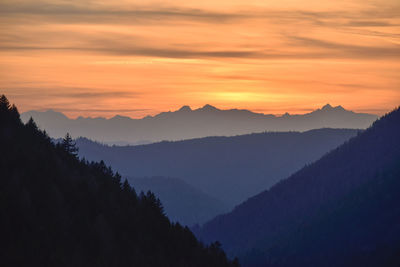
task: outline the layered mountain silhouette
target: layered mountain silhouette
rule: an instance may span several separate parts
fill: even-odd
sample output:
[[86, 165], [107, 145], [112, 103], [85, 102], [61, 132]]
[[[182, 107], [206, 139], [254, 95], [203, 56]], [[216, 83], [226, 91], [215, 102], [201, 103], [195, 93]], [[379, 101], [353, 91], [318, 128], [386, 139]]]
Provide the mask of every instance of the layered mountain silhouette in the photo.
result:
[[128, 144], [143, 144], [166, 140], [179, 140], [212, 136], [229, 136], [267, 131], [305, 131], [324, 127], [335, 128], [347, 128], [358, 129], [367, 128], [377, 117], [376, 115], [360, 113], [356, 113], [346, 110], [342, 106], [333, 107], [328, 104], [321, 108], [303, 115], [291, 115], [287, 113], [283, 116], [267, 115], [246, 110], [233, 109], [229, 110], [221, 110], [208, 104], [201, 108], [193, 110], [187, 105], [174, 112], [163, 112], [154, 116], [148, 116], [142, 119], [133, 119], [118, 115], [110, 119], [100, 118], [84, 118], [70, 119], [61, 113], [50, 110], [42, 112], [36, 111], [29, 111], [21, 115], [22, 121], [27, 122], [31, 116], [41, 129], [45, 129], [51, 137], [56, 138], [63, 137], [67, 131], [74, 137], [84, 136], [105, 143], [121, 145]]
[[184, 225], [191, 226], [197, 224], [201, 224], [224, 212], [227, 208], [222, 202], [208, 195], [196, 188], [177, 178], [167, 177], [146, 177], [138, 178], [128, 177], [129, 183], [134, 187], [137, 192], [143, 191], [144, 192], [150, 191], [156, 194], [162, 202], [166, 214], [171, 221], [178, 222]]
[[164, 214], [161, 203], [151, 192], [137, 196], [135, 191], [126, 181], [121, 183], [121, 176], [112, 172], [103, 162], [97, 163], [79, 160], [76, 155], [76, 149], [69, 136], [60, 144], [54, 145], [46, 134], [38, 129], [32, 119], [25, 125], [20, 121], [17, 109], [10, 105], [6, 97], [1, 95], [0, 100], [0, 233], [1, 239], [0, 262], [2, 266], [183, 266], [238, 266], [237, 262], [229, 262], [217, 243], [206, 247], [199, 243], [187, 227], [183, 227], [178, 223], [171, 223]]
[[266, 191], [251, 198], [237, 207], [230, 213], [215, 218], [196, 231], [203, 241], [219, 240], [230, 254], [239, 255], [244, 266], [400, 266], [400, 109], [397, 109], [376, 122], [366, 130], [312, 164], [305, 167]]
[[244, 200], [268, 188], [280, 180], [301, 168], [306, 164], [313, 162], [330, 150], [335, 148], [357, 134], [359, 130], [345, 129], [321, 129], [304, 132], [285, 132], [261, 133], [230, 137], [209, 137], [182, 141], [166, 142], [136, 146], [106, 146], [81, 137], [75, 141], [80, 149], [79, 155], [91, 160], [98, 161], [103, 160], [125, 176], [166, 176], [178, 178], [208, 195], [223, 202], [226, 212]]

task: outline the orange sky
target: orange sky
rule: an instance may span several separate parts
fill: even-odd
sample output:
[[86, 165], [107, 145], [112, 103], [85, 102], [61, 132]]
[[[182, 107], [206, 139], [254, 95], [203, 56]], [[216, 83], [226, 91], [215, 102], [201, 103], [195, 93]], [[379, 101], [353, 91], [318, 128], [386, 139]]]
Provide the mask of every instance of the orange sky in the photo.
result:
[[203, 1], [183, 0], [153, 1], [90, 1], [37, 0], [33, 1], [0, 0], [0, 93], [4, 93], [22, 111], [52, 108], [73, 117], [80, 115], [109, 117], [119, 114], [134, 117], [177, 109], [184, 104], [196, 108], [208, 103], [221, 108], [245, 108], [262, 113], [304, 113], [326, 104], [341, 105], [351, 110], [381, 114], [400, 105], [400, 2], [396, 0], [355, 0], [345, 1], [303, 0]]

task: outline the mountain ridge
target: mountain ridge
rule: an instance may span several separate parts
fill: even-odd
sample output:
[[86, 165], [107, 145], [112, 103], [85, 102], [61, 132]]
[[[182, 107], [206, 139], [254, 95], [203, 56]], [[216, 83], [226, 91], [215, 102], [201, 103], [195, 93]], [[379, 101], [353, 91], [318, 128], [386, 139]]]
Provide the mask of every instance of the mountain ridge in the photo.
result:
[[342, 105], [333, 106], [328, 103], [323, 106], [307, 113], [303, 113], [299, 114], [297, 113], [293, 114], [286, 112], [280, 115], [269, 113], [256, 112], [249, 109], [241, 109], [235, 108], [225, 109], [221, 109], [209, 104], [206, 104], [199, 108], [192, 109], [190, 105], [183, 105], [179, 108], [175, 110], [171, 111], [165, 111], [158, 113], [154, 115], [146, 115], [141, 118], [134, 118], [127, 116], [116, 114], [109, 118], [98, 116], [94, 117], [88, 116], [79, 116], [75, 118], [71, 118], [65, 115], [62, 111], [58, 111], [52, 108], [39, 110], [29, 110], [21, 113], [21, 115], [25, 114], [38, 113], [49, 113], [62, 115], [62, 117], [72, 120], [85, 119], [99, 119], [110, 120], [114, 118], [126, 118], [132, 120], [141, 120], [147, 118], [152, 118], [156, 117], [161, 114], [170, 114], [182, 112], [198, 112], [205, 111], [228, 112], [232, 111], [235, 112], [243, 112], [250, 113], [255, 115], [268, 116], [279, 118], [285, 115], [294, 116], [302, 116], [311, 114], [319, 110], [331, 111], [336, 110], [341, 110], [350, 112], [358, 114], [378, 116], [376, 114], [361, 112], [356, 112], [345, 109]]
[[164, 176], [177, 177], [213, 197], [223, 201], [230, 208], [262, 190], [266, 189], [281, 179], [320, 157], [325, 153], [341, 144], [357, 134], [359, 130], [349, 129], [332, 129], [327, 128], [311, 130], [304, 132], [274, 132], [258, 133], [226, 137], [216, 136], [198, 138], [180, 141], [164, 141], [155, 143], [132, 146], [113, 146], [103, 145], [84, 138], [76, 139], [77, 146], [80, 148], [79, 155], [90, 160], [103, 160], [125, 176]]
[[378, 116], [365, 113], [357, 113], [346, 110], [342, 106], [333, 107], [328, 104], [321, 108], [305, 114], [297, 114], [293, 115], [286, 113], [281, 116], [253, 112], [245, 109], [233, 109], [223, 110], [207, 104], [197, 109], [192, 109], [188, 106], [183, 106], [175, 111], [162, 112], [153, 116], [147, 116], [141, 119], [133, 119], [125, 116], [117, 115], [111, 118], [95, 117], [79, 117], [75, 119], [71, 119], [59, 112], [50, 110], [42, 112], [36, 111], [31, 111], [20, 114], [24, 123], [33, 117], [41, 129], [46, 130], [51, 137], [56, 138], [63, 137], [67, 131], [74, 137], [84, 136], [94, 140], [109, 143], [129, 143], [133, 144], [140, 143], [151, 143], [166, 140], [170, 141], [181, 140], [211, 136], [229, 136], [268, 131], [305, 131], [320, 128], [345, 128], [360, 129], [367, 128]]

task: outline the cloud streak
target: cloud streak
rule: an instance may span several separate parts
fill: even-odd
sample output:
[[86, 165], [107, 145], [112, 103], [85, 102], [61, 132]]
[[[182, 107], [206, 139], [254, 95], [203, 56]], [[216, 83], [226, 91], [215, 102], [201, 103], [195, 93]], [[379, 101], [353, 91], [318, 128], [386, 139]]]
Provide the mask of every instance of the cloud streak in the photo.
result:
[[302, 46], [310, 48], [322, 49], [326, 50], [326, 54], [320, 56], [328, 58], [330, 57], [335, 58], [345, 58], [368, 59], [379, 59], [396, 58], [400, 57], [400, 45], [395, 44], [386, 46], [366, 46], [349, 44], [334, 42], [327, 41], [325, 40], [312, 38], [295, 36], [292, 36], [288, 38], [293, 41], [292, 43], [297, 46]]
[[83, 113], [93, 113], [91, 112], [100, 113], [114, 114], [123, 113], [127, 113], [138, 112], [149, 111], [152, 109], [89, 109], [63, 108], [49, 108], [45, 109], [40, 109], [36, 111], [42, 111], [53, 110], [59, 112], [64, 112]]
[[378, 13], [375, 9], [358, 10], [352, 11], [311, 11], [304, 9], [290, 10], [280, 9], [257, 8], [249, 6], [234, 10], [224, 12], [204, 9], [172, 6], [147, 5], [125, 5], [113, 6], [94, 4], [82, 4], [59, 2], [43, 2], [41, 1], [33, 3], [9, 1], [2, 1], [0, 4], [0, 14], [7, 19], [9, 24], [21, 22], [31, 21], [35, 23], [64, 23], [127, 24], [159, 23], [159, 22], [166, 23], [179, 21], [190, 22], [221, 23], [236, 23], [246, 20], [269, 20], [286, 24], [298, 21], [306, 22], [321, 26], [331, 26], [369, 27], [373, 26], [382, 27], [400, 26], [398, 23], [387, 21], [391, 19], [399, 19], [400, 15], [400, 7], [387, 7], [381, 6]]
[[10, 96], [23, 96], [27, 98], [40, 94], [42, 98], [50, 98], [73, 99], [77, 99], [85, 101], [92, 99], [122, 98], [137, 98], [141, 96], [143, 92], [129, 91], [119, 91], [110, 89], [106, 89], [86, 88], [61, 86], [54, 86], [50, 87], [44, 86], [40, 87], [31, 86], [27, 87], [14, 87], [9, 89], [5, 88]]
[[[35, 50], [87, 52], [108, 55], [152, 57], [186, 59], [221, 59], [225, 58], [240, 59], [285, 59], [289, 60], [298, 59], [328, 59], [333, 58], [342, 59], [346, 58], [359, 59], [377, 59], [400, 58], [400, 45], [384, 46], [365, 46], [344, 44], [311, 38], [301, 37], [291, 37], [291, 42], [292, 46], [305, 47], [310, 48], [310, 51], [304, 52], [293, 52], [289, 50], [286, 51], [283, 49], [279, 51], [257, 50], [203, 50], [171, 48], [163, 48], [143, 46], [136, 46], [129, 43], [119, 42], [111, 40], [100, 40], [94, 44], [89, 44], [86, 46], [70, 46], [66, 47], [58, 46], [25, 46], [21, 45], [9, 46], [4, 46], [0, 45], [0, 50]], [[318, 49], [317, 53], [314, 49]]]
[[171, 20], [187, 20], [208, 22], [215, 23], [227, 22], [254, 17], [250, 14], [230, 13], [208, 11], [199, 9], [191, 8], [167, 7], [141, 6], [125, 6], [125, 8], [104, 6], [99, 5], [95, 6], [78, 6], [70, 4], [53, 4], [49, 3], [45, 5], [41, 5], [28, 3], [20, 3], [0, 3], [0, 12], [3, 16], [12, 17], [20, 16], [20, 19], [31, 19], [32, 16], [40, 22], [77, 23], [87, 22], [104, 24], [105, 23], [140, 23], [152, 21], [160, 21], [167, 22]]

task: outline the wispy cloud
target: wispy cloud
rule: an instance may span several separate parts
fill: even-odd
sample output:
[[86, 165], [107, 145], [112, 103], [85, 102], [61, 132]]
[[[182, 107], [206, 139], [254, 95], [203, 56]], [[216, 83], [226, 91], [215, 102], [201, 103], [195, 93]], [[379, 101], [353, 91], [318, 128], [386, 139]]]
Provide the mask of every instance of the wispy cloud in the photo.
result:
[[0, 5], [0, 14], [7, 17], [18, 18], [22, 21], [29, 20], [33, 18], [37, 19], [37, 23], [43, 22], [66, 23], [98, 23], [102, 24], [109, 23], [130, 23], [134, 24], [139, 23], [148, 23], [151, 21], [166, 22], [180, 20], [199, 21], [215, 23], [228, 22], [241, 19], [254, 17], [252, 14], [220, 12], [192, 8], [172, 7], [142, 6], [133, 6], [129, 5], [121, 7], [113, 7], [101, 5], [81, 5], [61, 3], [47, 3], [43, 5], [36, 3], [2, 2]]
[[133, 92], [115, 91], [112, 90], [108, 91], [99, 91], [95, 92], [91, 91], [87, 92], [73, 92], [69, 93], [69, 92], [60, 93], [56, 93], [52, 94], [52, 96], [56, 96], [66, 98], [91, 99], [98, 98], [105, 98], [110, 97], [114, 98], [118, 97], [123, 98], [131, 98], [136, 97], [140, 95], [141, 94], [137, 92]]
[[320, 39], [306, 37], [292, 36], [287, 38], [291, 40], [290, 44], [297, 46], [305, 47], [315, 49], [323, 49], [327, 51], [324, 53], [317, 53], [314, 55], [320, 55], [321, 58], [341, 58], [374, 59], [396, 58], [400, 57], [400, 45], [396, 44], [389, 45], [385, 46], [376, 46], [358, 45], [335, 42], [328, 41]]
[[55, 86], [45, 86], [37, 87], [34, 84], [33, 86], [6, 88], [2, 89], [7, 91], [7, 95], [11, 96], [11, 97], [15, 96], [29, 98], [33, 96], [40, 94], [42, 98], [46, 98], [77, 99], [84, 101], [92, 99], [123, 98], [136, 98], [143, 94], [142, 92], [132, 91], [121, 91], [109, 89], [102, 89], [82, 87]]
[[[362, 59], [399, 58], [399, 46], [394, 44], [346, 44], [341, 40], [333, 42], [314, 36], [293, 36], [293, 25], [298, 25], [299, 31], [303, 32], [302, 28], [319, 29], [326, 31], [330, 29], [341, 32], [354, 33], [366, 36], [399, 39], [400, 35], [396, 33], [376, 30], [376, 28], [392, 28], [400, 25], [400, 8], [396, 6], [391, 8], [382, 6], [377, 13], [369, 9], [340, 11], [313, 11], [298, 9], [271, 9], [246, 7], [241, 10], [228, 11], [224, 12], [194, 8], [150, 5], [146, 6], [129, 5], [109, 6], [83, 2], [51, 2], [39, 1], [39, 3], [12, 1], [6, 0], [0, 3], [0, 25], [8, 26], [10, 30], [3, 30], [0, 39], [0, 51], [44, 50], [49, 51], [71, 51], [123, 56], [138, 56], [168, 58], [206, 58], [294, 59], [353, 58]], [[263, 23], [277, 29], [277, 35], [281, 35], [281, 42], [288, 38], [290, 42], [282, 43], [277, 47], [271, 45], [267, 42], [244, 40], [229, 43], [223, 48], [215, 47], [216, 42], [209, 39], [201, 46], [194, 47], [190, 44], [198, 41], [200, 37], [190, 41], [194, 37], [185, 30], [177, 31], [178, 26], [193, 22], [201, 22], [215, 24], [217, 28], [221, 23], [232, 25], [233, 29], [242, 27], [254, 27], [253, 23], [247, 26], [249, 20], [263, 28]], [[155, 25], [160, 33], [143, 30], [138, 32], [136, 28], [126, 28], [129, 34], [108, 30], [73, 28], [51, 29], [45, 28], [53, 23], [74, 24], [110, 24]], [[185, 40], [184, 46], [174, 46], [162, 31], [175, 33], [178, 40]], [[216, 36], [219, 32], [211, 28], [199, 32], [205, 36]], [[41, 30], [39, 25], [33, 32], [31, 25], [45, 23]], [[302, 51], [291, 49], [299, 47], [304, 48]], [[20, 20], [23, 26], [14, 25]], [[200, 26], [191, 27], [197, 31]], [[232, 37], [236, 37], [234, 29]]]
[[[335, 58], [342, 59], [346, 58], [361, 59], [375, 59], [400, 58], [400, 45], [382, 46], [370, 46], [352, 45], [327, 41], [323, 40], [303, 37], [292, 37], [291, 45], [295, 46], [309, 48], [309, 51], [301, 52], [295, 52], [283, 49], [277, 51], [261, 50], [208, 50], [204, 49], [202, 50], [161, 47], [138, 46], [128, 43], [105, 39], [95, 44], [88, 43], [86, 46], [40, 46], [15, 45], [15, 46], [0, 45], [0, 50], [29, 50], [72, 51], [97, 53], [107, 55], [130, 56], [138, 56], [168, 58], [196, 58], [200, 59], [209, 58], [213, 59], [224, 58], [263, 59], [286, 59], [290, 60], [297, 59], [324, 59]], [[314, 50], [317, 47], [318, 51]]]
[[100, 109], [90, 108], [86, 109], [78, 108], [53, 108], [49, 107], [51, 108], [42, 109], [38, 109], [38, 111], [45, 111], [50, 109], [59, 112], [66, 112], [71, 113], [69, 112], [78, 113], [93, 113], [91, 112], [97, 113], [116, 114], [123, 113], [127, 113], [138, 112], [149, 111], [152, 109]]
[[380, 6], [378, 11], [374, 8], [367, 8], [362, 10], [318, 11], [312, 11], [305, 9], [274, 9], [268, 8], [247, 6], [223, 12], [210, 9], [205, 9], [151, 4], [145, 5], [104, 5], [92, 3], [88, 4], [76, 2], [55, 1], [49, 2], [45, 1], [27, 2], [5, 0], [0, 3], [0, 14], [8, 20], [8, 24], [35, 19], [35, 23], [69, 23], [124, 24], [129, 23], [134, 24], [139, 23], [162, 22], [163, 24], [179, 20], [189, 22], [222, 23], [236, 23], [241, 20], [264, 19], [286, 24], [298, 21], [308, 22], [321, 26], [336, 26], [367, 27], [374, 26], [385, 27], [398, 26], [398, 23], [394, 23], [387, 20], [400, 17], [400, 6]]

